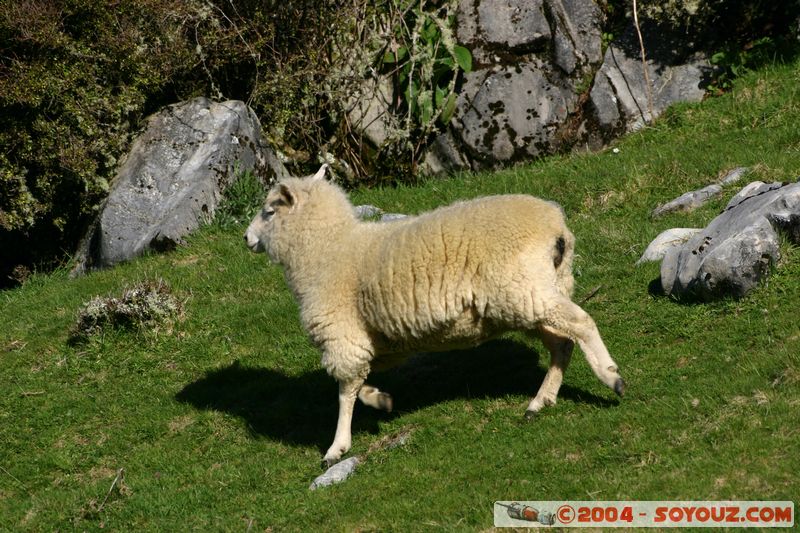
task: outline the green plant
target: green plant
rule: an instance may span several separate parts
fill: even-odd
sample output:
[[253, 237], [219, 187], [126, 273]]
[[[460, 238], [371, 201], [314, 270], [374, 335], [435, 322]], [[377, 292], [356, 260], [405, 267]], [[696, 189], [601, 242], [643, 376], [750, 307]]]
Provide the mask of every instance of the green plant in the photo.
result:
[[214, 214], [214, 223], [222, 228], [239, 227], [249, 222], [263, 203], [266, 192], [263, 182], [251, 171], [243, 171], [239, 176], [226, 190], [222, 199]]
[[[309, 492], [335, 424], [337, 384], [319, 367], [319, 352], [308, 339], [280, 269], [243, 246], [240, 228], [207, 225], [172, 253], [148, 256], [74, 280], [63, 273], [33, 275], [22, 287], [0, 293], [0, 529], [14, 531], [187, 531], [345, 531], [492, 530], [492, 502], [505, 499], [652, 500], [795, 500], [800, 491], [795, 465], [800, 454], [800, 333], [795, 302], [800, 301], [800, 248], [783, 244], [782, 261], [768, 283], [743, 300], [686, 306], [647, 293], [648, 283], [660, 274], [656, 263], [633, 266], [639, 254], [661, 230], [681, 225], [703, 227], [726, 205], [723, 197], [689, 214], [650, 219], [653, 206], [715, 180], [720, 170], [747, 165], [760, 181], [794, 181], [800, 173], [798, 134], [800, 61], [745, 74], [728, 94], [672, 109], [677, 120], [656, 123], [617, 142], [618, 153], [571, 153], [491, 173], [469, 173], [425, 183], [352, 191], [353, 203], [377, 205], [388, 212], [415, 213], [484, 194], [529, 193], [561, 203], [576, 237], [576, 301], [602, 286], [583, 306], [592, 315], [630, 387], [620, 402], [597, 382], [577, 347], [558, 402], [531, 424], [521, 414], [550, 362], [542, 345], [520, 336], [506, 338], [477, 349], [414, 358], [409, 365], [372, 376], [375, 385], [395, 395], [395, 412], [386, 415], [357, 404], [353, 430], [353, 454], [362, 454], [387, 437], [416, 427], [406, 445], [373, 453], [346, 483]], [[177, 295], [191, 294], [173, 334], [145, 339], [134, 329], [106, 328], [103, 343], [66, 344], [78, 308], [96, 295], [118, 295], [139, 279], [165, 279]]]
[[778, 51], [775, 39], [768, 37], [763, 37], [742, 46], [736, 43], [730, 43], [723, 49], [711, 55], [710, 61], [718, 69], [713, 81], [708, 85], [708, 90], [715, 93], [731, 90], [734, 80], [749, 72], [756, 67], [762, 65], [776, 57]]
[[407, 6], [394, 5], [392, 10], [402, 12], [402, 23], [395, 25], [395, 30], [385, 48], [379, 55], [379, 67], [382, 72], [390, 74], [396, 80], [396, 86], [403, 97], [402, 106], [406, 112], [406, 127], [418, 129], [424, 135], [435, 130], [436, 124], [445, 125], [449, 122], [455, 110], [456, 97], [455, 88], [459, 72], [468, 73], [472, 70], [472, 57], [469, 49], [455, 43], [453, 32], [454, 12], [458, 2], [447, 2], [436, 7], [434, 11], [427, 10], [425, 0], [418, 2], [409, 2]]
[[96, 296], [81, 306], [76, 323], [70, 332], [70, 342], [75, 343], [83, 342], [111, 328], [141, 329], [145, 327], [153, 329], [163, 326], [180, 314], [182, 309], [182, 304], [172, 293], [170, 286], [162, 279], [144, 281], [125, 288], [119, 298], [108, 296], [104, 297]]

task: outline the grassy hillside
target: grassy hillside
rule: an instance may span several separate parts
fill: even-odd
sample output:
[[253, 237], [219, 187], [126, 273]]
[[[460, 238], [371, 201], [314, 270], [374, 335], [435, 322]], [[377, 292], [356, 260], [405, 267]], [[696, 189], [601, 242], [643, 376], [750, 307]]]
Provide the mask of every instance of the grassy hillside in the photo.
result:
[[[648, 292], [648, 284], [658, 276], [658, 264], [633, 265], [650, 240], [665, 228], [706, 225], [736, 190], [696, 212], [650, 220], [651, 208], [738, 166], [752, 167], [751, 180], [796, 180], [800, 172], [800, 63], [769, 68], [741, 80], [732, 94], [675, 109], [653, 126], [618, 143], [619, 152], [566, 156], [491, 174], [463, 175], [414, 187], [354, 192], [354, 202], [375, 204], [388, 211], [415, 213], [459, 199], [494, 193], [525, 192], [562, 202], [577, 238], [576, 298], [602, 286], [583, 306], [594, 317], [629, 386], [621, 402], [594, 377], [577, 351], [557, 404], [528, 424], [522, 417], [529, 396], [537, 390], [549, 359], [541, 346], [513, 335], [472, 351], [434, 356], [372, 378], [371, 382], [394, 395], [396, 412], [388, 415], [357, 405], [352, 453], [362, 453], [385, 436], [411, 429], [406, 446], [374, 452], [347, 483], [311, 492], [307, 486], [321, 471], [318, 460], [333, 438], [336, 416], [336, 384], [318, 366], [319, 357], [299, 326], [296, 307], [277, 268], [247, 251], [240, 240], [243, 227], [209, 226], [172, 254], [146, 257], [109, 271], [70, 281], [64, 273], [33, 277], [22, 288], [0, 294], [0, 530], [349, 530], [490, 529], [493, 500], [618, 499], [795, 499], [800, 493], [800, 321], [800, 249], [785, 242], [782, 262], [768, 282], [745, 300], [688, 306]], [[97, 295], [118, 295], [137, 280], [164, 278], [184, 303], [183, 317], [171, 327], [150, 331], [110, 330], [86, 344], [69, 345], [68, 336], [82, 303]]]

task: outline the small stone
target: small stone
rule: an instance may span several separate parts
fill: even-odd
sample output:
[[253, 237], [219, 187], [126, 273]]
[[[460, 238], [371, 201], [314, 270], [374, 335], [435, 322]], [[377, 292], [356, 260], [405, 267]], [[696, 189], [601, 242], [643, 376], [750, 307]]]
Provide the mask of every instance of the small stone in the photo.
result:
[[730, 171], [721, 179], [720, 184], [725, 185], [736, 183], [748, 173], [750, 169], [747, 167], [737, 167]]
[[700, 400], [697, 398], [695, 398], [691, 400], [691, 405], [693, 408], [697, 408], [700, 404]]
[[359, 457], [355, 456], [339, 462], [332, 466], [324, 473], [316, 478], [309, 487], [309, 490], [315, 490], [321, 487], [328, 486], [339, 483], [347, 479], [355, 470], [360, 463]]
[[651, 216], [655, 218], [678, 211], [691, 211], [703, 205], [711, 199], [719, 195], [722, 191], [721, 185], [713, 184], [703, 188], [688, 192], [669, 202], [660, 206], [653, 210]]
[[368, 219], [377, 218], [381, 216], [384, 212], [380, 208], [370, 205], [361, 205], [353, 207], [357, 217], [361, 219]]

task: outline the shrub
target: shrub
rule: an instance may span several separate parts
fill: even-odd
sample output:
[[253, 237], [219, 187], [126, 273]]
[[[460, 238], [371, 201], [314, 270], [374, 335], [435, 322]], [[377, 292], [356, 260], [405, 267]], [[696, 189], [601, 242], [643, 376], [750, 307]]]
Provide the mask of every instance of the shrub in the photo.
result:
[[83, 342], [94, 336], [101, 334], [109, 328], [122, 329], [146, 329], [155, 330], [162, 326], [169, 326], [172, 320], [178, 317], [182, 310], [182, 303], [173, 295], [169, 286], [163, 279], [141, 282], [131, 287], [126, 287], [119, 298], [109, 296], [103, 297], [97, 296], [85, 303], [79, 311], [76, 323], [70, 334], [70, 343]]

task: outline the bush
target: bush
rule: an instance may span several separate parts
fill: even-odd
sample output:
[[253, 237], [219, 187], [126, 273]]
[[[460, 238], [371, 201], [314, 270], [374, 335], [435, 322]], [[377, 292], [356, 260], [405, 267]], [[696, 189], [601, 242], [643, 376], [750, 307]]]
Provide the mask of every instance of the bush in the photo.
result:
[[147, 329], [154, 331], [163, 326], [169, 326], [173, 320], [181, 314], [183, 305], [172, 293], [168, 284], [163, 279], [144, 281], [130, 287], [125, 288], [120, 298], [96, 296], [82, 306], [78, 313], [77, 320], [70, 333], [70, 342], [74, 344], [87, 341], [91, 337], [99, 335], [109, 328], [122, 329]]
[[273, 5], [259, 1], [240, 2], [189, 0], [122, 0], [112, 3], [93, 0], [0, 0], [0, 251], [0, 288], [21, 280], [13, 272], [29, 272], [31, 267], [48, 269], [67, 260], [108, 191], [117, 166], [145, 117], [170, 103], [198, 95], [247, 100], [270, 128], [289, 138], [309, 145], [323, 137], [303, 122], [308, 116], [295, 117], [302, 100], [315, 97], [312, 81], [321, 79], [314, 63], [319, 61], [336, 15], [337, 2], [290, 1]]

